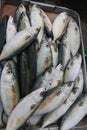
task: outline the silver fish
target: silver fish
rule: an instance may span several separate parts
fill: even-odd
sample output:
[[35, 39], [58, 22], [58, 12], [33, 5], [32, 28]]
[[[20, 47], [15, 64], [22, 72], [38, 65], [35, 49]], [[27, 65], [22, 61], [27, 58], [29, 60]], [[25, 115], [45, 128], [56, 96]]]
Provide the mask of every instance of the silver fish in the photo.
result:
[[76, 22], [73, 18], [71, 18], [67, 29], [67, 36], [66, 34], [67, 37], [66, 38], [68, 42], [69, 46], [70, 44], [70, 49], [73, 56], [77, 53], [80, 46], [80, 34], [79, 27]]
[[16, 107], [14, 109], [10, 115], [10, 117], [9, 117], [7, 125], [6, 130], [15, 130], [21, 127], [24, 123], [34, 112], [37, 108], [40, 103], [40, 102], [43, 98], [45, 93], [45, 90], [43, 88], [39, 88], [41, 89], [36, 89], [38, 90], [34, 91], [26, 96], [27, 97], [24, 97], [22, 101], [20, 101]]
[[60, 45], [59, 46], [59, 50], [58, 59], [58, 63], [61, 63], [63, 65], [64, 69], [71, 58], [71, 53], [70, 55], [71, 51], [70, 53], [70, 47], [66, 39], [66, 35], [65, 35], [62, 40]]
[[27, 12], [22, 12], [19, 19], [17, 27], [17, 30], [20, 31], [22, 30], [30, 27], [30, 22], [28, 17], [26, 13]]
[[5, 45], [0, 56], [0, 61], [6, 59], [10, 58], [16, 55], [21, 51], [25, 49], [28, 45], [32, 43], [32, 42], [36, 37], [38, 33], [38, 31], [41, 29], [35, 29], [31, 27], [32, 28], [28, 28], [24, 30], [19, 32], [5, 44]]
[[17, 76], [16, 67], [15, 63], [13, 61], [10, 61], [6, 62], [6, 63], [2, 71], [1, 78], [1, 99], [4, 109], [5, 113], [9, 116], [14, 107], [16, 106], [19, 100], [19, 88]]
[[53, 33], [54, 41], [60, 38], [61, 38], [61, 37], [65, 32], [65, 30], [67, 26], [69, 21], [69, 17], [67, 13], [68, 12], [63, 12], [59, 14], [56, 18], [53, 23], [53, 29], [52, 27]]
[[45, 12], [41, 9], [40, 9], [43, 17], [44, 23], [46, 25], [44, 25], [46, 32], [46, 33], [48, 36], [52, 36], [52, 24], [49, 18]]
[[50, 44], [52, 56], [52, 63], [53, 67], [56, 67], [58, 63], [58, 44], [54, 42]]
[[16, 10], [15, 12], [14, 19], [15, 22], [17, 27], [19, 19], [22, 12], [26, 12], [26, 9], [23, 4], [20, 4]]
[[67, 98], [72, 90], [73, 86], [73, 82], [70, 82], [65, 84], [61, 87], [62, 86], [58, 87], [57, 87], [52, 90], [50, 91], [52, 92], [47, 92], [50, 94], [47, 94], [47, 95], [39, 107], [35, 112], [34, 115], [40, 115], [41, 114], [42, 115], [48, 113], [52, 111], [61, 105]]
[[42, 40], [44, 41], [42, 42], [40, 50], [37, 52], [37, 76], [38, 76], [44, 72], [45, 70], [51, 66], [52, 60], [51, 61], [52, 57], [51, 50], [49, 45], [47, 41], [45, 40], [46, 41]]
[[64, 82], [75, 81], [75, 80], [77, 77], [79, 73], [80, 68], [81, 66], [82, 58], [80, 54], [78, 54], [72, 58], [66, 68], [64, 78]]
[[13, 20], [13, 18], [14, 17], [10, 16], [7, 23], [6, 36], [6, 42], [7, 42], [17, 33], [16, 26]]
[[78, 100], [77, 101], [74, 105], [73, 103], [73, 105], [65, 114], [62, 120], [59, 130], [69, 130], [79, 123], [84, 117], [87, 113], [87, 94], [86, 94], [83, 96]]
[[43, 17], [42, 17], [40, 9], [35, 5], [34, 5], [31, 10], [30, 17], [32, 27], [39, 28], [41, 28], [39, 33], [37, 37], [38, 43], [39, 43], [39, 47], [40, 47], [42, 39], [44, 32], [44, 24]]
[[83, 73], [81, 68], [78, 76], [75, 82], [75, 85], [69, 96], [60, 107], [59, 107], [53, 111], [47, 114], [45, 117], [43, 121], [43, 123], [42, 127], [45, 127], [55, 122], [61, 117], [65, 114], [65, 113], [75, 101], [81, 94], [83, 89]]
[[35, 89], [39, 88], [44, 87], [46, 91], [47, 91], [55, 87], [60, 85], [61, 83], [62, 85], [63, 75], [63, 68], [61, 64], [60, 64], [55, 68], [53, 67], [48, 69], [45, 73], [45, 74], [38, 78], [33, 87]]

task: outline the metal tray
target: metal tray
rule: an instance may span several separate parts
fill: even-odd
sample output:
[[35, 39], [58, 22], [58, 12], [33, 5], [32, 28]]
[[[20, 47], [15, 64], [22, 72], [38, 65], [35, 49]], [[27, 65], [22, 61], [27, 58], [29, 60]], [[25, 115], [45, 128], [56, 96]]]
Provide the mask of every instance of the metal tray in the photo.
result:
[[[86, 93], [87, 92], [87, 88], [86, 73], [86, 67], [85, 60], [84, 49], [83, 40], [81, 28], [81, 23], [79, 14], [75, 11], [67, 8], [53, 5], [41, 3], [32, 1], [24, 0], [23, 0], [24, 4], [28, 5], [26, 4], [28, 3], [29, 5], [28, 1], [29, 2], [33, 5], [34, 4], [36, 4], [41, 8], [48, 13], [48, 17], [50, 13], [52, 17], [53, 13], [55, 14], [59, 14], [59, 13], [64, 11], [68, 12], [68, 14], [74, 18], [78, 24], [80, 31], [80, 47], [79, 52], [82, 56], [82, 65], [84, 76], [84, 89], [83, 93]], [[80, 129], [83, 130], [87, 130], [87, 127], [86, 127], [83, 125], [87, 124], [87, 117], [85, 117], [77, 126], [72, 129], [73, 130], [77, 130], [75, 129], [80, 130]], [[58, 126], [56, 125], [54, 125], [48, 128], [46, 128], [42, 130], [58, 130]], [[39, 126], [30, 126], [32, 127], [28, 127], [28, 129], [33, 130], [41, 130], [43, 129], [42, 128], [37, 127]], [[81, 127], [84, 126], [84, 128]], [[25, 129], [27, 130], [27, 128]], [[4, 130], [3, 128], [2, 130]]]

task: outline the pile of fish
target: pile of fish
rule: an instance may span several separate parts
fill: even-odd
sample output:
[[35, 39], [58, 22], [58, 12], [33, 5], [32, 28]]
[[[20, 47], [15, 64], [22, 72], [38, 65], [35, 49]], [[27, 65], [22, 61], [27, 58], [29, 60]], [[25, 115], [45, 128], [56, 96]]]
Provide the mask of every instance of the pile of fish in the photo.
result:
[[54, 123], [58, 124], [59, 119], [61, 118], [60, 124], [58, 126], [60, 130], [68, 130], [74, 127], [87, 113], [87, 94], [82, 95], [84, 83], [82, 65], [82, 57], [79, 51], [80, 45], [80, 32], [78, 24], [67, 12], [62, 12], [57, 16], [52, 24], [49, 18], [45, 12], [41, 8], [36, 5], [29, 5], [29, 8], [27, 8], [21, 3], [16, 10], [14, 16], [4, 16], [0, 22], [0, 129], [6, 126], [6, 130], [18, 130], [23, 127], [24, 129], [27, 123], [28, 126], [28, 120], [31, 125], [35, 125], [40, 123], [40, 127], [43, 129]]

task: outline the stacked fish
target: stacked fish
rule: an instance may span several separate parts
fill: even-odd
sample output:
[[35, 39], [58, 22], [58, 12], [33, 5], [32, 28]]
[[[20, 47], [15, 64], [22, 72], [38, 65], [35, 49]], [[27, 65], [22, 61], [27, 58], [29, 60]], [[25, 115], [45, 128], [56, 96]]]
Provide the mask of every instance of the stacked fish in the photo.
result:
[[74, 127], [87, 113], [87, 94], [82, 95], [84, 82], [83, 76], [82, 63], [82, 57], [79, 52], [80, 44], [80, 34], [79, 27], [76, 21], [70, 16], [69, 16], [67, 12], [61, 12], [56, 18], [52, 24], [49, 18], [45, 12], [41, 8], [36, 5], [29, 5], [29, 8], [27, 8], [22, 4], [16, 9], [14, 17], [10, 16], [10, 17], [6, 16], [1, 20], [0, 25], [0, 37], [1, 35], [0, 44], [0, 91], [0, 129], [6, 125], [6, 130], [16, 130], [18, 129], [28, 122], [28, 118], [32, 125], [32, 121], [36, 118], [36, 122], [43, 118], [41, 126], [42, 129], [54, 123], [57, 123], [59, 119], [63, 116], [63, 117], [59, 126], [59, 130], [68, 130]]

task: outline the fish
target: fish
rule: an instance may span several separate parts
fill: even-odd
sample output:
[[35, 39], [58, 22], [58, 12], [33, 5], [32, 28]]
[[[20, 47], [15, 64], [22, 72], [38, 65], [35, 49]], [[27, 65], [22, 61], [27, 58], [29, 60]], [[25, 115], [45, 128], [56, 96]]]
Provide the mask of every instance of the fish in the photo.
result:
[[44, 72], [45, 72], [45, 70], [51, 66], [52, 62], [52, 57], [51, 50], [49, 44], [47, 40], [43, 40], [41, 46], [40, 50], [37, 52], [37, 75], [36, 73], [37, 77]]
[[61, 64], [59, 64], [56, 68], [54, 67], [49, 68], [45, 73], [38, 78], [37, 79], [33, 87], [35, 89], [39, 88], [44, 87], [46, 91], [47, 91], [54, 88], [55, 87], [61, 85], [63, 80], [63, 68]]
[[43, 36], [44, 32], [44, 24], [43, 17], [42, 17], [40, 9], [35, 5], [33, 5], [31, 9], [30, 18], [31, 26], [36, 28], [40, 28], [40, 31], [37, 37], [37, 40], [39, 44], [39, 48], [40, 48]]
[[72, 107], [70, 107], [70, 108], [65, 114], [62, 120], [60, 125], [59, 130], [68, 130], [72, 128], [80, 122], [84, 117], [87, 113], [87, 94], [85, 94], [85, 95], [80, 97], [75, 103], [75, 105], [74, 103]]
[[41, 101], [45, 95], [45, 91], [44, 88], [39, 88], [41, 89], [38, 89], [29, 94], [23, 98], [24, 99], [20, 101], [11, 113], [9, 117], [8, 122], [6, 128], [6, 130], [15, 130], [21, 127], [28, 118], [30, 118], [35, 111], [38, 107], [39, 106]]
[[0, 22], [0, 54], [1, 54], [4, 44], [5, 46], [6, 40], [6, 31], [8, 19], [9, 18], [6, 14], [6, 16], [4, 16]]
[[70, 18], [70, 19], [67, 30], [66, 37], [67, 40], [69, 45], [70, 45], [70, 48], [72, 56], [75, 56], [79, 49], [80, 45], [80, 32], [79, 27], [75, 20], [72, 18]]
[[30, 27], [30, 22], [28, 17], [26, 13], [27, 12], [22, 12], [19, 19], [17, 27], [17, 31], [21, 31], [22, 30]]
[[75, 80], [77, 77], [78, 76], [81, 65], [82, 62], [82, 58], [81, 54], [78, 54], [74, 56], [69, 62], [66, 68], [64, 78], [64, 82], [75, 81]]
[[34, 115], [32, 115], [27, 122], [28, 125], [30, 123], [32, 125], [37, 125], [40, 121], [42, 117], [42, 115], [32, 116]]
[[75, 84], [69, 96], [68, 97], [61, 106], [57, 108], [53, 111], [49, 113], [45, 116], [43, 121], [42, 128], [46, 127], [51, 124], [55, 122], [61, 117], [65, 114], [65, 113], [71, 106], [82, 93], [83, 89], [84, 80], [83, 79], [83, 73], [82, 68], [81, 68], [77, 78], [76, 79]]
[[0, 61], [11, 58], [16, 55], [23, 50], [30, 44], [33, 42], [37, 35], [40, 29], [35, 29], [31, 27], [32, 28], [28, 28], [17, 33], [16, 34], [13, 38], [8, 41], [4, 46], [2, 52], [0, 56]]
[[61, 87], [56, 87], [53, 89], [49, 91], [48, 92], [45, 97], [44, 99], [38, 108], [35, 112], [34, 115], [42, 115], [48, 113], [52, 111], [58, 107], [62, 104], [63, 104], [63, 103], [67, 98], [71, 92], [74, 84], [73, 82], [70, 82], [66, 83], [60, 86]]
[[52, 41], [50, 45], [52, 56], [52, 66], [55, 67], [58, 65], [58, 44]]
[[43, 16], [44, 26], [45, 31], [47, 35], [47, 36], [52, 37], [52, 24], [49, 18], [45, 12], [41, 9], [40, 8], [41, 12], [42, 16]]
[[1, 101], [1, 97], [0, 99], [0, 129], [3, 128], [5, 128], [5, 124], [2, 119], [3, 109], [2, 102]]
[[55, 41], [61, 38], [64, 34], [69, 21], [69, 17], [67, 12], [63, 12], [59, 14], [55, 19], [53, 23], [52, 32], [53, 30], [53, 37], [54, 41]]
[[11, 60], [6, 62], [2, 71], [1, 78], [1, 99], [5, 113], [9, 116], [11, 112], [17, 104], [19, 101], [19, 96], [20, 98], [19, 93], [19, 89], [18, 80], [17, 76], [16, 65], [14, 61]]
[[14, 15], [14, 21], [16, 25], [16, 28], [18, 26], [18, 22], [20, 17], [22, 13], [22, 12], [26, 12], [26, 9], [23, 4], [20, 4], [17, 8]]
[[61, 43], [58, 48], [59, 52], [58, 50], [59, 54], [58, 52], [58, 65], [60, 62], [63, 66], [65, 70], [65, 66], [66, 67], [68, 63], [71, 58], [71, 54], [70, 47], [66, 39], [66, 35], [65, 34], [61, 42]]
[[6, 36], [6, 42], [8, 42], [17, 32], [16, 26], [13, 20], [13, 18], [14, 17], [10, 16], [7, 23]]

